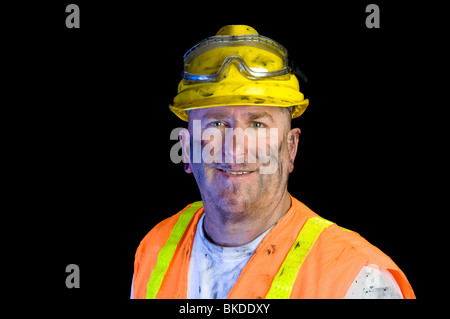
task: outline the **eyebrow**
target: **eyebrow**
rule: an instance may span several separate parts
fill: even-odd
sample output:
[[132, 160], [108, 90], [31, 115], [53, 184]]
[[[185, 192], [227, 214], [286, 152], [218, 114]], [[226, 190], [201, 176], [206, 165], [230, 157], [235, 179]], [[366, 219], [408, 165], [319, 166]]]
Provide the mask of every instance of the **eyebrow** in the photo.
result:
[[[253, 121], [258, 119], [267, 118], [271, 121], [274, 122], [274, 120], [272, 116], [267, 112], [263, 111], [264, 112], [249, 112], [245, 113], [246, 117], [251, 120]], [[207, 119], [223, 119], [229, 117], [229, 113], [225, 112], [217, 111], [212, 111], [203, 115], [202, 118]]]
[[225, 112], [215, 111], [210, 111], [212, 112], [208, 112], [202, 116], [202, 118], [207, 119], [222, 119], [227, 117], [229, 115]]
[[247, 116], [250, 120], [255, 120], [264, 118], [268, 118], [270, 121], [274, 122], [274, 120], [272, 116], [267, 112], [249, 112], [248, 111]]

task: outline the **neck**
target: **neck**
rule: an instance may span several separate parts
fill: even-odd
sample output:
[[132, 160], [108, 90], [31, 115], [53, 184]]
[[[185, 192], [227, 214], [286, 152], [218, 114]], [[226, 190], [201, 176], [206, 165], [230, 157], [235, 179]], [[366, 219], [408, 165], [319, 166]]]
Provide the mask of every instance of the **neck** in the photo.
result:
[[285, 215], [292, 205], [290, 196], [286, 189], [283, 195], [279, 197], [279, 201], [274, 201], [268, 205], [261, 207], [255, 207], [258, 205], [252, 205], [252, 207], [243, 212], [235, 213], [234, 214], [215, 207], [214, 203], [204, 203], [205, 212], [204, 227], [205, 234], [209, 240], [218, 245], [225, 246], [241, 246], [248, 243], [260, 235], [276, 223], [281, 217]]

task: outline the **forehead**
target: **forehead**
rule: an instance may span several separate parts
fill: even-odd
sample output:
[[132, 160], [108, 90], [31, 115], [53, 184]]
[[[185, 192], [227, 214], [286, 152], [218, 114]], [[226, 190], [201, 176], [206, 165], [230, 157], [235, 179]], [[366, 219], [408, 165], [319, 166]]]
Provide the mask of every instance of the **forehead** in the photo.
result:
[[221, 106], [217, 107], [214, 107], [192, 110], [189, 115], [189, 120], [196, 119], [221, 119], [219, 120], [228, 119], [255, 120], [264, 119], [275, 124], [281, 123], [287, 115], [288, 111], [287, 109], [281, 107], [261, 106]]

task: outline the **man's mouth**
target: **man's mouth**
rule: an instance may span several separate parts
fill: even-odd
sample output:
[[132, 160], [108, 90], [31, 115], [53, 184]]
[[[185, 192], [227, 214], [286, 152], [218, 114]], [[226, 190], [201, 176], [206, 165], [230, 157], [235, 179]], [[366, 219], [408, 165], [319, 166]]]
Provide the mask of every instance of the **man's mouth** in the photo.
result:
[[252, 173], [254, 171], [237, 171], [228, 169], [224, 169], [216, 168], [220, 171], [228, 174], [235, 175], [243, 175]]

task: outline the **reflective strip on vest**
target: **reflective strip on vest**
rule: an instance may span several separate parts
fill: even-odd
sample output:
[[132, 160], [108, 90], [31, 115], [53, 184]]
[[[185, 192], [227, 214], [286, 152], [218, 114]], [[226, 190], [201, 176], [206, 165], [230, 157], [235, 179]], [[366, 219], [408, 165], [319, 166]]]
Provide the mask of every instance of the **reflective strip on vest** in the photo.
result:
[[[333, 223], [325, 219], [318, 217], [308, 219], [291, 248], [274, 279], [267, 295], [265, 299], [289, 299], [293, 286], [300, 268], [311, 249], [323, 230], [333, 224]], [[182, 212], [178, 220], [173, 228], [167, 241], [158, 254], [157, 261], [149, 279], [146, 296], [147, 299], [154, 299], [158, 292], [176, 249], [179, 242], [196, 211], [203, 206], [203, 202], [199, 201], [192, 204]]]
[[333, 223], [325, 219], [318, 217], [309, 218], [300, 232], [296, 240], [292, 246], [274, 279], [267, 295], [266, 294], [266, 299], [288, 299], [291, 294], [293, 286], [300, 268], [312, 247], [324, 229], [332, 225]]
[[169, 266], [178, 244], [193, 216], [198, 209], [204, 204], [200, 201], [191, 204], [191, 206], [187, 208], [181, 213], [179, 218], [172, 230], [168, 239], [158, 254], [157, 261], [147, 285], [146, 299], [155, 299], [167, 270]]

